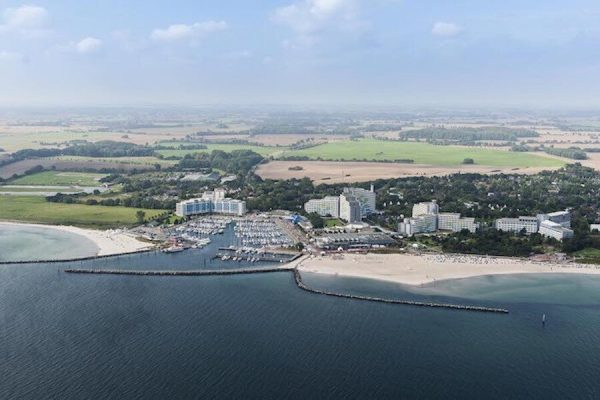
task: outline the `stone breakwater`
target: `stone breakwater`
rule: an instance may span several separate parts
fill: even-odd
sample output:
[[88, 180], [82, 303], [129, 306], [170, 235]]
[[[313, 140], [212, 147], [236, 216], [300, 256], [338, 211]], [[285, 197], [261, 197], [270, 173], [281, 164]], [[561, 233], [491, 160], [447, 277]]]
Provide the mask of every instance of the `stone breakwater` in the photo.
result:
[[0, 261], [0, 265], [11, 265], [34, 264], [46, 264], [67, 263], [85, 261], [95, 260], [118, 257], [146, 253], [157, 252], [157, 249], [146, 249], [133, 252], [130, 252], [115, 254], [100, 255], [83, 257], [66, 259], [37, 260], [23, 261]]
[[392, 299], [387, 299], [375, 297], [346, 294], [311, 288], [304, 283], [300, 271], [294, 267], [281, 267], [277, 268], [267, 268], [216, 270], [165, 271], [151, 271], [92, 269], [65, 269], [64, 272], [72, 274], [120, 275], [141, 276], [210, 276], [243, 275], [282, 272], [293, 272], [295, 283], [300, 289], [310, 293], [333, 297], [390, 304], [449, 309], [453, 310], [477, 312], [497, 313], [506, 314], [510, 312], [506, 309], [468, 305], [462, 305], [446, 303], [420, 302], [416, 301]]
[[278, 268], [233, 269], [211, 270], [168, 271], [150, 271], [146, 270], [142, 271], [130, 270], [87, 269], [65, 269], [64, 272], [74, 274], [86, 274], [109, 275], [121, 275], [144, 276], [208, 276], [231, 275], [255, 274], [293, 271], [292, 267]]
[[296, 268], [293, 271], [296, 284], [301, 289], [308, 292], [321, 295], [342, 298], [391, 304], [408, 305], [413, 306], [450, 309], [466, 311], [497, 313], [510, 313], [507, 309], [477, 306], [467, 305], [462, 305], [446, 303], [420, 302], [416, 301], [391, 299], [387, 299], [375, 297], [344, 294], [316, 289], [308, 287], [303, 281], [300, 273]]

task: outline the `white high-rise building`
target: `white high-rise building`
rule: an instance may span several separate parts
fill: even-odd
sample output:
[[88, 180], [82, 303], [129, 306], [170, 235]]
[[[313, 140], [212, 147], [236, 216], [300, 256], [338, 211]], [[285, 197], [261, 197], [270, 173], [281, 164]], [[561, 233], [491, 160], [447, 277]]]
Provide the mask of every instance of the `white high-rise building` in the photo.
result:
[[246, 207], [246, 201], [231, 199], [225, 197], [225, 190], [221, 189], [218, 189], [213, 192], [213, 191], [204, 192], [201, 198], [190, 199], [177, 203], [176, 208], [176, 215], [183, 217], [213, 213], [242, 216], [247, 212]]
[[374, 190], [374, 186], [371, 184], [371, 189], [367, 190], [360, 188], [354, 188], [352, 187], [344, 188], [343, 193], [348, 194], [354, 197], [360, 203], [361, 211], [363, 217], [376, 212], [376, 194]]
[[312, 199], [305, 203], [304, 208], [307, 213], [316, 213], [324, 217], [329, 216], [337, 218], [340, 216], [340, 200], [339, 196], [328, 196], [322, 199]]
[[430, 214], [438, 214], [439, 212], [439, 207], [437, 203], [438, 202], [433, 201], [431, 202], [423, 202], [414, 204], [412, 210], [412, 215], [413, 217], [421, 215]]
[[539, 223], [544, 222], [542, 221], [548, 220], [559, 224], [565, 228], [571, 228], [571, 217], [569, 211], [566, 210], [564, 211], [553, 212], [548, 214], [538, 214], [537, 217]]
[[344, 193], [339, 196], [339, 217], [344, 220], [350, 223], [360, 222], [362, 218], [361, 205], [358, 199], [348, 193]]

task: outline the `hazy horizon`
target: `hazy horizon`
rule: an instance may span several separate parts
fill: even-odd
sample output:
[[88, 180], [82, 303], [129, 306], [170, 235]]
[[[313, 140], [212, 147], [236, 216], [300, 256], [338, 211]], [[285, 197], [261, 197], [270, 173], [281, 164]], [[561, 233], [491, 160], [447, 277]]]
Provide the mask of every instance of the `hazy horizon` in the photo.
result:
[[600, 107], [599, 92], [600, 53], [598, 49], [600, 4], [589, 0], [543, 2], [526, 1], [480, 2], [472, 0], [417, 2], [397, 0], [266, 0], [259, 4], [240, 1], [155, 0], [151, 2], [110, 0], [90, 6], [73, 0], [57, 1], [0, 1], [0, 107], [142, 106], [257, 105], [362, 106], [469, 108], [594, 109]]

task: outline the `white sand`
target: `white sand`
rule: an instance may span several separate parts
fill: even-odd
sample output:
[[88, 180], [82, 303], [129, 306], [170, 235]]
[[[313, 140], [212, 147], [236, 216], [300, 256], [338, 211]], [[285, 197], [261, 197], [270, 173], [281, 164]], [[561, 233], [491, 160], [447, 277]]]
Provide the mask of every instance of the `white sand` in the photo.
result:
[[94, 242], [99, 249], [96, 255], [108, 255], [130, 253], [148, 249], [154, 246], [147, 243], [137, 240], [134, 236], [123, 230], [108, 230], [104, 231], [100, 230], [85, 229], [72, 226], [52, 225], [30, 224], [6, 222], [0, 222], [0, 224], [19, 226], [35, 227], [59, 230], [64, 232], [68, 232], [82, 236]]
[[373, 279], [393, 282], [410, 285], [419, 285], [442, 280], [465, 278], [488, 275], [538, 273], [563, 273], [600, 274], [600, 266], [570, 263], [558, 264], [537, 262], [516, 258], [485, 257], [461, 255], [423, 255], [393, 254], [346, 254], [333, 256], [306, 258], [299, 263], [299, 270], [307, 272]]

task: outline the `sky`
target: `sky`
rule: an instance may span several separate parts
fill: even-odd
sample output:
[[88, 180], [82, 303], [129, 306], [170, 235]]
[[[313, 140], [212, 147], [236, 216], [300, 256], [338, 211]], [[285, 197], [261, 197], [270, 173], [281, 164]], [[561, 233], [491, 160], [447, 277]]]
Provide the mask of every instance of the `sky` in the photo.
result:
[[596, 0], [339, 0], [54, 0], [29, 2], [0, 0], [0, 106], [36, 106], [260, 104], [463, 106], [484, 106], [592, 108], [600, 107], [600, 2]]

